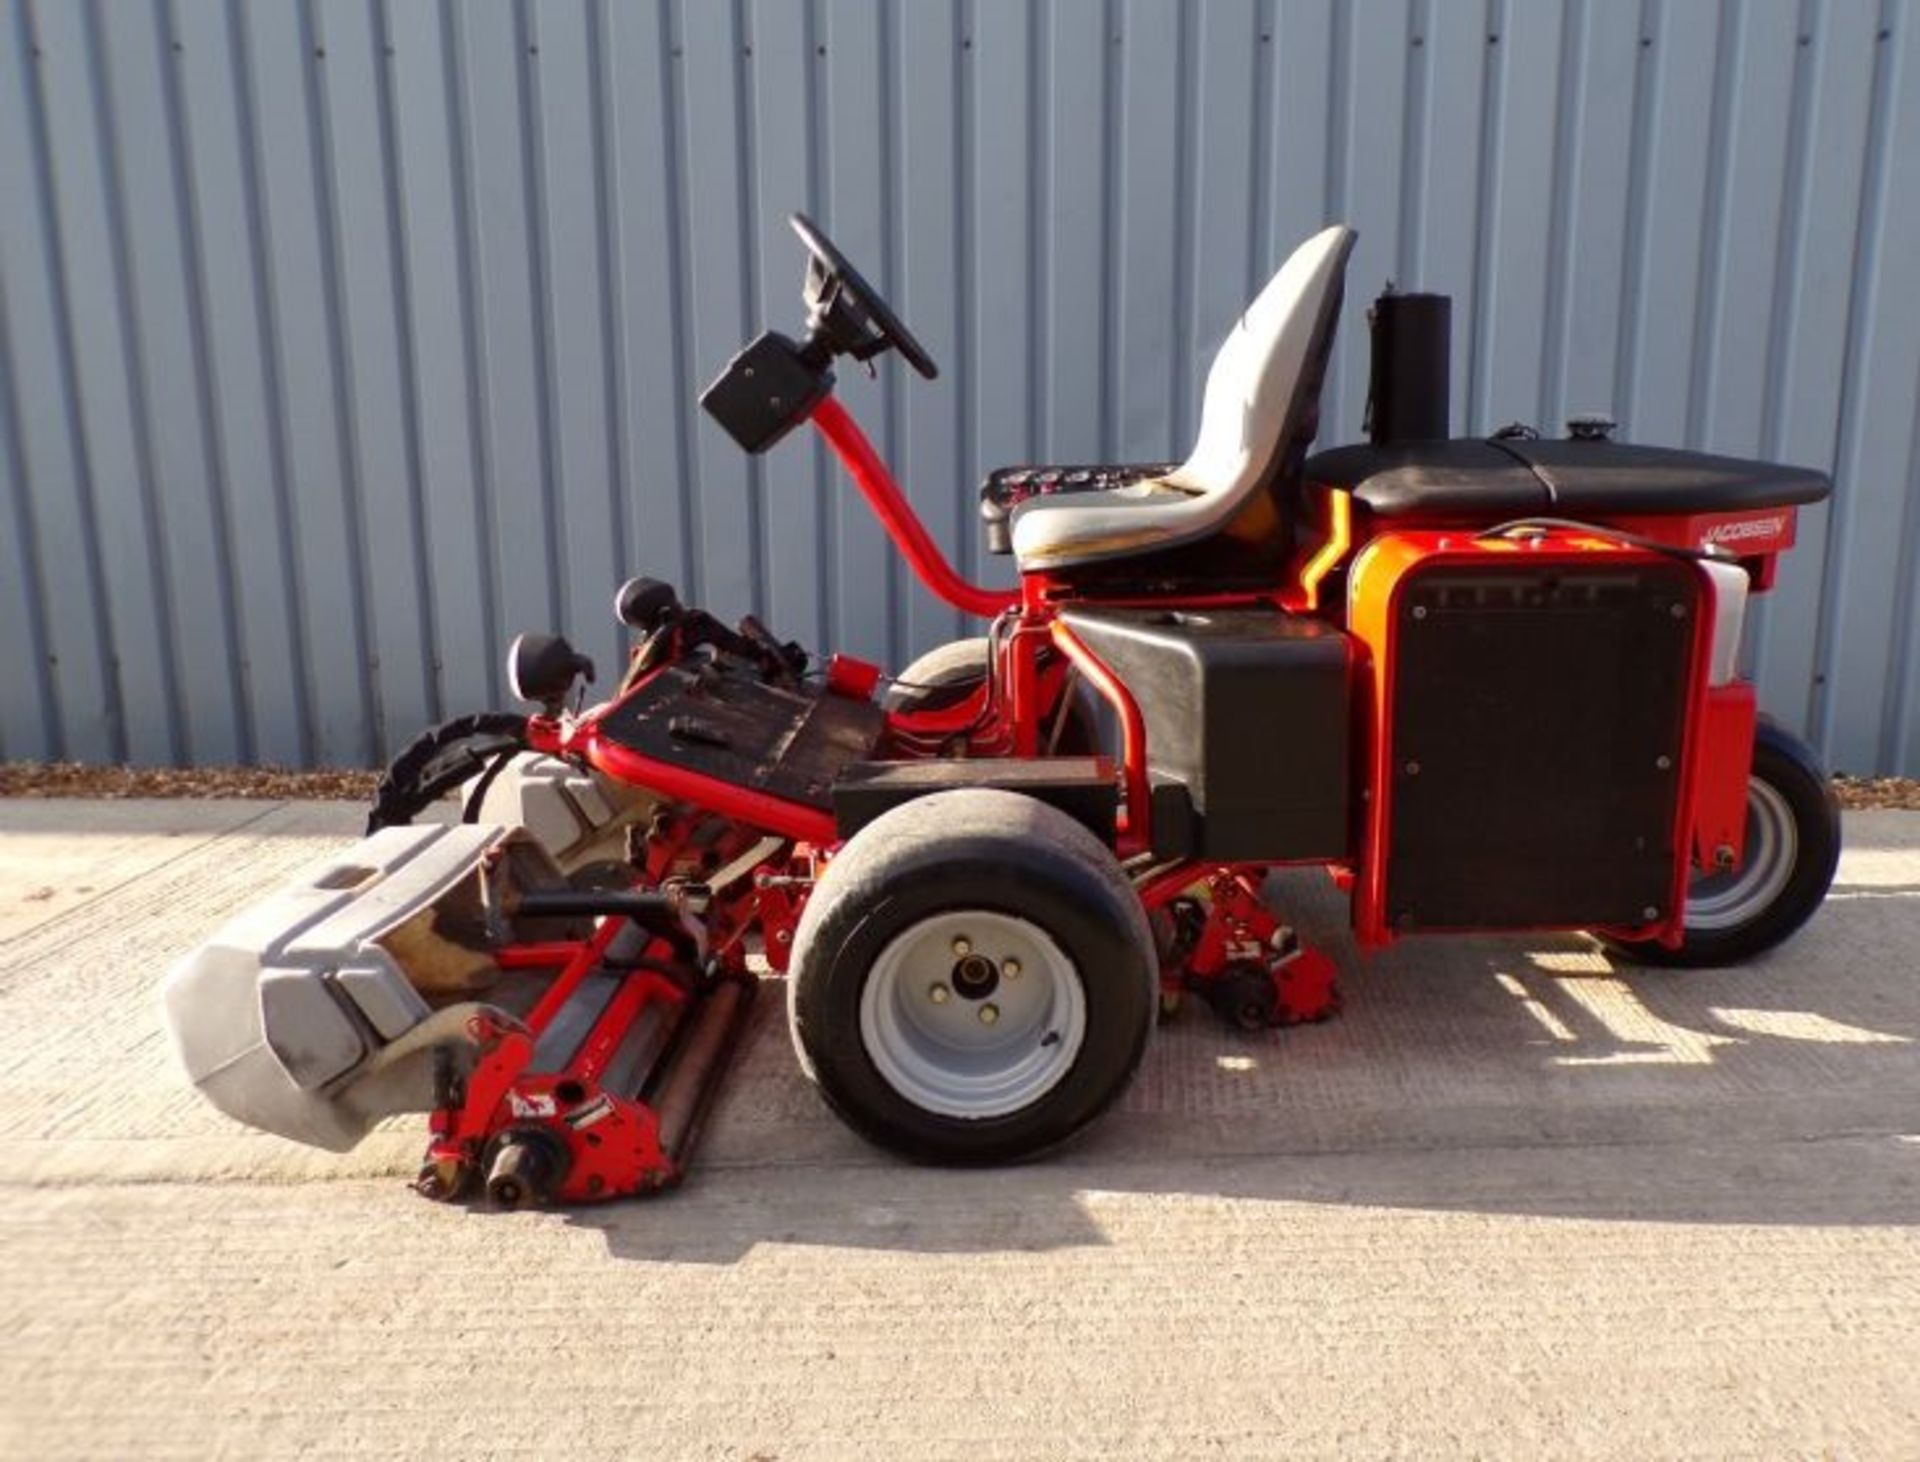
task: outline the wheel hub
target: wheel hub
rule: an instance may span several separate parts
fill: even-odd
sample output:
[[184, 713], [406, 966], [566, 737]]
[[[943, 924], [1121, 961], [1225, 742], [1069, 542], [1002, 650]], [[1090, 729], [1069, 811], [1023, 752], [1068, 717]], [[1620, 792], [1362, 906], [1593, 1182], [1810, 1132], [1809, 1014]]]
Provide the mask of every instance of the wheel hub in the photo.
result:
[[1047, 932], [1028, 920], [991, 910], [962, 910], [931, 915], [899, 933], [876, 958], [862, 993], [860, 1024], [863, 1047], [882, 1079], [915, 1105], [941, 1115], [977, 1120], [1008, 1116], [1038, 1101], [1070, 1071], [1085, 1039], [1087, 1017], [1083, 983], [1072, 962]]
[[999, 983], [999, 968], [994, 962], [979, 954], [967, 954], [955, 963], [952, 973], [952, 987], [957, 994], [968, 1000], [983, 1000], [992, 994]]
[[1792, 812], [1784, 796], [1772, 785], [1755, 777], [1749, 783], [1744, 856], [1738, 869], [1696, 874], [1689, 885], [1684, 923], [1689, 930], [1710, 931], [1735, 927], [1757, 916], [1776, 900], [1791, 878], [1799, 853], [1799, 836]]

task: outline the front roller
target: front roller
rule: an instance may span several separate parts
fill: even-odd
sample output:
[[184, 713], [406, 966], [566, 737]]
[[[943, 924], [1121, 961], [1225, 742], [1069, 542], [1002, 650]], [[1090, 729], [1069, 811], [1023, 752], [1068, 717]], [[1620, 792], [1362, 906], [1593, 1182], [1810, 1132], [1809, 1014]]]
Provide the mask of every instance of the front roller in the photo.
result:
[[1140, 901], [1109, 850], [1073, 818], [1029, 797], [1002, 791], [967, 790], [932, 794], [886, 812], [849, 841], [820, 878], [800, 923], [790, 965], [789, 1020], [802, 1067], [837, 1114], [870, 1141], [917, 1161], [978, 1165], [1027, 1159], [1074, 1136], [1114, 1103], [1142, 1059], [1159, 1000], [1154, 944]]

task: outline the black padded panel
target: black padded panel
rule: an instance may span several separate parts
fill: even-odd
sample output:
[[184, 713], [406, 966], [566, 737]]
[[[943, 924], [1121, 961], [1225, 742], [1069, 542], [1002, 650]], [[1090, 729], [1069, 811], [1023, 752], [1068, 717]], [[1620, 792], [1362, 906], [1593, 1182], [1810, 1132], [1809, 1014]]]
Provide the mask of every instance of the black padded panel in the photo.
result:
[[1326, 450], [1308, 459], [1303, 468], [1304, 479], [1352, 492], [1356, 499], [1381, 516], [1455, 511], [1516, 517], [1548, 511], [1552, 505], [1547, 489], [1526, 463], [1492, 442], [1474, 438], [1378, 445], [1363, 443]]
[[1350, 445], [1317, 454], [1304, 465], [1305, 478], [1347, 491], [1378, 516], [1463, 514], [1477, 517], [1588, 513], [1614, 515], [1734, 512], [1819, 502], [1832, 491], [1828, 477], [1811, 469], [1676, 449], [1607, 442], [1514, 439], [1496, 441], [1471, 438], [1384, 446]]

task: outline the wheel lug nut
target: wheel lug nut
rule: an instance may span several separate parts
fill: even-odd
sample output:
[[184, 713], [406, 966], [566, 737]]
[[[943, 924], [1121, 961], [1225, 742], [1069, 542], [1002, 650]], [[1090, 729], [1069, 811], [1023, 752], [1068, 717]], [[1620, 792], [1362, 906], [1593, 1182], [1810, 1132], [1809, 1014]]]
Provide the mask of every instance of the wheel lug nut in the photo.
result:
[[964, 957], [972, 953], [972, 945], [970, 940], [964, 936], [954, 938], [951, 948], [954, 955], [958, 957]]
[[1022, 972], [1022, 967], [1017, 959], [1009, 958], [1004, 960], [1001, 967], [1003, 976], [1009, 980], [1019, 978]]
[[936, 982], [928, 989], [928, 997], [934, 1004], [945, 1004], [950, 998], [950, 991], [947, 985]]
[[980, 1005], [978, 1013], [978, 1017], [982, 1024], [991, 1026], [996, 1023], [999, 1017], [999, 1012], [996, 1005], [990, 1002]]

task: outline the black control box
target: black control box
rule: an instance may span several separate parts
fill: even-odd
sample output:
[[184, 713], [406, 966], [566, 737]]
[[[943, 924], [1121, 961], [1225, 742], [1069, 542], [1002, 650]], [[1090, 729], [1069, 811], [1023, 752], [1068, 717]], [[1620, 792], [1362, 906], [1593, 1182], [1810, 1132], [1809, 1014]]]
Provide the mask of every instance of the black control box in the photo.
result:
[[776, 332], [765, 332], [735, 355], [718, 378], [701, 393], [700, 404], [746, 452], [757, 454], [766, 451], [806, 418], [832, 388], [833, 374], [808, 362], [795, 342]]

